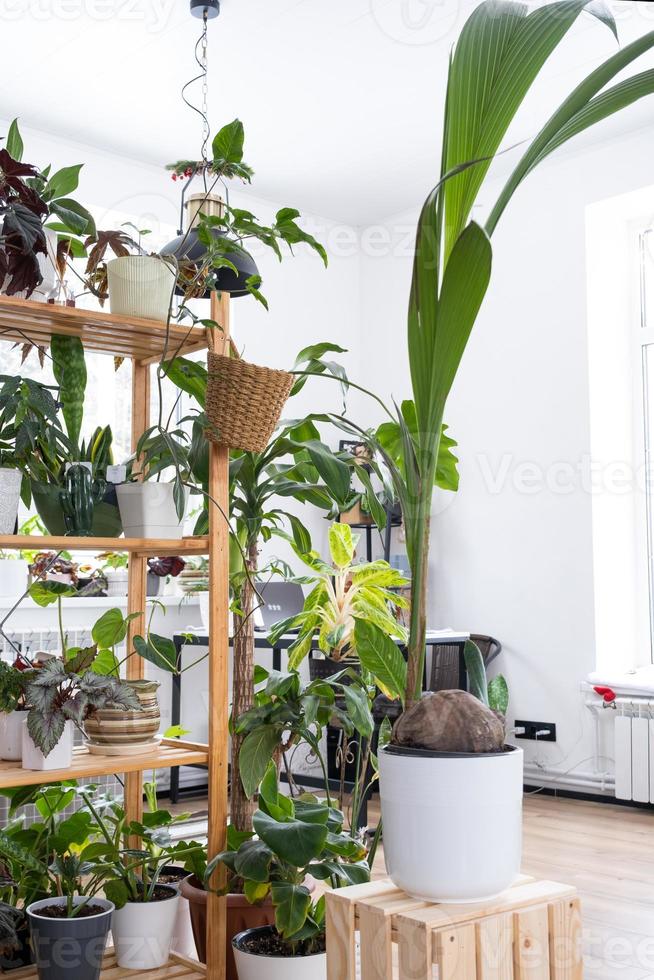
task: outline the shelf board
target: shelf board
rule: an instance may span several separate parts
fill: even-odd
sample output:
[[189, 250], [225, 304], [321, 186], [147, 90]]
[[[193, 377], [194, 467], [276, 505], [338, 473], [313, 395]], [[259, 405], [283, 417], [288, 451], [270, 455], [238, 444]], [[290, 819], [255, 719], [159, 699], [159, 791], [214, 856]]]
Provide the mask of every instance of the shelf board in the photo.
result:
[[[101, 976], [101, 980], [122, 980], [152, 977], [152, 980], [165, 980], [169, 978], [176, 980], [206, 980], [207, 972], [205, 966], [190, 959], [172, 952], [167, 966], [153, 971], [133, 970], [118, 967], [114, 951], [110, 948], [105, 955]], [[15, 980], [37, 980], [37, 974], [35, 966], [12, 971], [8, 975]]]
[[13, 550], [58, 551], [84, 551], [101, 552], [108, 551], [133, 553], [145, 556], [187, 555], [204, 555], [208, 553], [208, 538], [204, 536], [190, 536], [179, 539], [151, 539], [135, 538], [52, 536], [0, 535], [0, 549]]
[[173, 323], [166, 338], [166, 324], [156, 320], [118, 316], [102, 311], [63, 307], [0, 295], [0, 339], [21, 343], [28, 342], [47, 347], [53, 334], [81, 337], [86, 349], [123, 357], [133, 358], [143, 363], [157, 363], [164, 353], [181, 356], [207, 348], [206, 329]]
[[175, 740], [161, 742], [141, 755], [100, 756], [91, 754], [83, 747], [74, 749], [72, 767], [63, 770], [41, 771], [23, 769], [18, 762], [0, 761], [0, 788], [54, 783], [65, 780], [91, 778], [96, 776], [148, 771], [153, 769], [168, 768], [178, 766], [204, 764], [208, 763], [208, 747]]

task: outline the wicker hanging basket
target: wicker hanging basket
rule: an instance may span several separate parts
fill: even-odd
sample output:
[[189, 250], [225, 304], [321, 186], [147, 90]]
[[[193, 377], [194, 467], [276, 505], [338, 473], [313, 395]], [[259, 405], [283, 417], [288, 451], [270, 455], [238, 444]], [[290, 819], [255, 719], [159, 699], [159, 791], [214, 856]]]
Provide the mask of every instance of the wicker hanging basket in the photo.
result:
[[294, 380], [293, 375], [283, 371], [257, 366], [235, 357], [226, 356], [210, 351], [208, 355], [208, 380], [206, 404], [206, 413], [210, 424], [207, 431], [208, 438], [221, 445], [234, 449], [256, 452], [264, 451], [279, 420]]

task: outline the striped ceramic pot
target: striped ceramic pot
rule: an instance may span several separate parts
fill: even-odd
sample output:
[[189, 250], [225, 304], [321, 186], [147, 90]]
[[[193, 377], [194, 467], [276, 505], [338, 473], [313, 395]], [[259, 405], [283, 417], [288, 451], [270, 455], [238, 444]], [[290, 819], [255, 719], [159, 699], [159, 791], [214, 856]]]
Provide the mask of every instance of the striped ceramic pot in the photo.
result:
[[107, 708], [96, 710], [84, 723], [85, 732], [92, 745], [111, 747], [136, 745], [150, 742], [159, 731], [161, 718], [157, 692], [160, 685], [158, 681], [150, 680], [130, 680], [126, 682], [136, 693], [142, 710], [129, 710], [121, 708]]

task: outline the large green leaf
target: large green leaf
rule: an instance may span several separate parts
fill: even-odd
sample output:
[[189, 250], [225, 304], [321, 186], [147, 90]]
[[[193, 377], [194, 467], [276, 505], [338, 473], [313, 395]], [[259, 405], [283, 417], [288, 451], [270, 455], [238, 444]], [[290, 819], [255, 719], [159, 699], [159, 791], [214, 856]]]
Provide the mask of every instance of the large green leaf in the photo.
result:
[[270, 726], [261, 726], [248, 734], [241, 747], [239, 757], [239, 766], [241, 779], [244, 790], [248, 798], [252, 798], [257, 791], [261, 782], [265, 775], [267, 767], [274, 751], [280, 742], [280, 734], [277, 728]]
[[476, 697], [486, 705], [489, 703], [488, 696], [488, 690], [486, 672], [483, 657], [479, 648], [472, 640], [467, 640], [464, 646], [464, 654], [465, 664], [468, 676], [469, 686], [470, 693]]
[[353, 535], [350, 525], [343, 523], [333, 523], [329, 529], [329, 545], [331, 557], [336, 568], [343, 568], [349, 565], [353, 559], [357, 540]]
[[63, 168], [55, 172], [48, 180], [44, 193], [44, 197], [48, 200], [62, 198], [70, 194], [77, 189], [79, 182], [79, 176], [82, 166], [81, 164]]
[[126, 636], [130, 620], [142, 614], [135, 614], [125, 617], [120, 609], [114, 608], [108, 610], [97, 620], [92, 629], [92, 637], [99, 647], [106, 648], [112, 647], [122, 642]]
[[241, 162], [243, 158], [244, 142], [244, 128], [241, 120], [235, 119], [220, 130], [213, 139], [212, 148], [214, 160], [237, 164]]
[[17, 119], [14, 119], [10, 125], [6, 140], [6, 148], [11, 157], [16, 161], [21, 162], [24, 148], [24, 144], [20, 133]]
[[[467, 222], [477, 195], [491, 162], [525, 97], [546, 61], [565, 36], [584, 8], [589, 6], [591, 0], [559, 0], [530, 12], [527, 4], [486, 0], [474, 10], [461, 31], [451, 63], [448, 85], [446, 137], [444, 143], [445, 166], [448, 171], [465, 161], [480, 160], [478, 164], [453, 178], [445, 187], [445, 262]], [[600, 17], [616, 32], [612, 17], [602, 8], [596, 9]]]
[[76, 596], [77, 591], [74, 587], [61, 582], [37, 580], [29, 587], [29, 594], [33, 601], [43, 608], [56, 603], [60, 598]]
[[283, 937], [288, 938], [298, 933], [306, 921], [311, 905], [311, 896], [309, 890], [303, 885], [299, 885], [283, 882], [272, 882], [272, 900], [276, 910], [275, 923], [278, 930]]
[[355, 626], [355, 640], [358, 657], [365, 669], [372, 674], [381, 690], [388, 696], [395, 699], [404, 697], [407, 668], [406, 663], [398, 647], [388, 635], [372, 623], [357, 619]]
[[241, 845], [235, 859], [235, 870], [240, 877], [260, 883], [266, 882], [269, 876], [270, 866], [274, 856], [269, 847], [262, 840], [249, 840]]
[[300, 868], [304, 867], [320, 854], [326, 842], [328, 832], [326, 825], [293, 819], [283, 822], [277, 821], [261, 811], [257, 811], [254, 816], [254, 829], [256, 833], [281, 860]]
[[147, 639], [139, 636], [134, 638], [134, 646], [137, 654], [147, 661], [162, 669], [173, 673], [178, 670], [178, 656], [173, 642], [170, 638], [157, 635], [149, 632]]

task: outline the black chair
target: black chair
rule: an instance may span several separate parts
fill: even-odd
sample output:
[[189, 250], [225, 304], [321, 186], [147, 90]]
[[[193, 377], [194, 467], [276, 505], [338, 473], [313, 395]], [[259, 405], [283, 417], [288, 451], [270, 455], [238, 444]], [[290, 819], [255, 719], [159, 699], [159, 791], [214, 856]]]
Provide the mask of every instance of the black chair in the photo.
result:
[[[460, 644], [440, 644], [432, 649], [432, 660], [428, 690], [433, 692], [456, 689], [460, 688]], [[470, 638], [480, 649], [486, 668], [493, 662], [503, 649], [501, 643], [491, 636], [476, 634], [471, 634]]]

